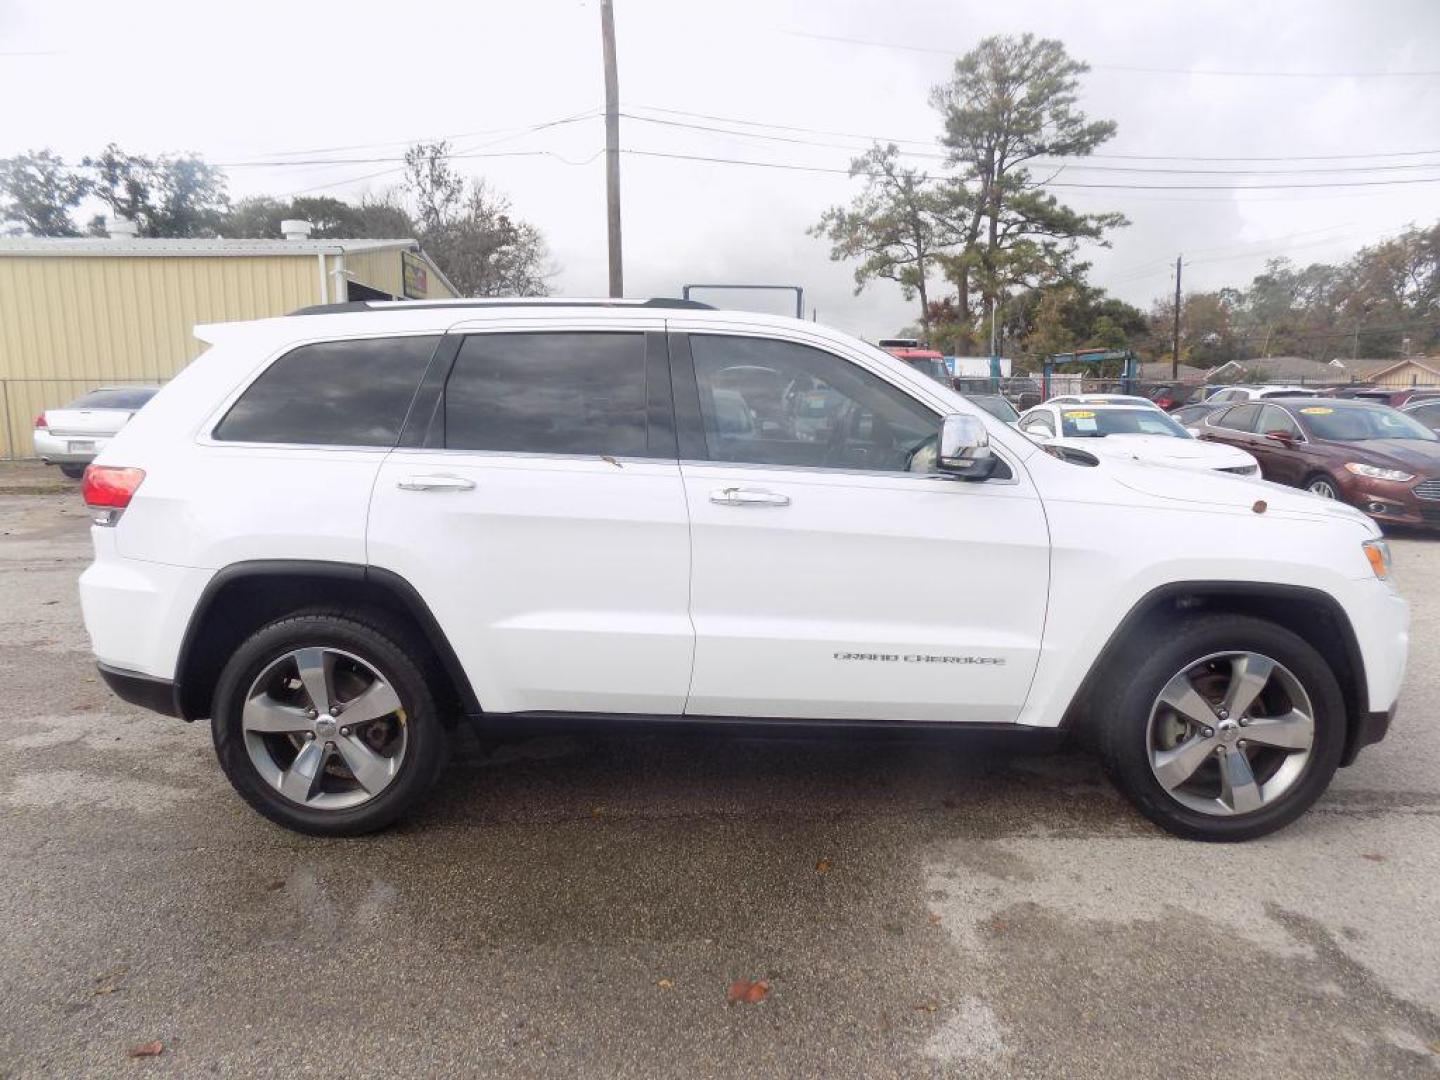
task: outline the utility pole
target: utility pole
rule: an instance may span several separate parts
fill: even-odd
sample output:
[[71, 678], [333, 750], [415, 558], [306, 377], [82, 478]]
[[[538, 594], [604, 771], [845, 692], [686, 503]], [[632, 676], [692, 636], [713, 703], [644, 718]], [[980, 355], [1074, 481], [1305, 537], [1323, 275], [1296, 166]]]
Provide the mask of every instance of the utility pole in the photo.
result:
[[1181, 290], [1182, 257], [1177, 255], [1176, 266], [1176, 282], [1172, 353], [1172, 380], [1179, 380], [1178, 372], [1180, 349], [1180, 335], [1182, 295]]
[[612, 0], [601, 0], [600, 7], [604, 76], [605, 107], [607, 232], [609, 294], [613, 299], [623, 296], [623, 269], [621, 231], [620, 196], [618, 82]]

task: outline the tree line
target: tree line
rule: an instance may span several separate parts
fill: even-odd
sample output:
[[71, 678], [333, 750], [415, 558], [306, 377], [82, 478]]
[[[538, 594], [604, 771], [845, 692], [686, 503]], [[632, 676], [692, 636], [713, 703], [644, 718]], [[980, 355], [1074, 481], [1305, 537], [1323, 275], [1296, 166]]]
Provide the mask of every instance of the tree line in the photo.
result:
[[[404, 157], [404, 177], [399, 187], [352, 202], [327, 196], [251, 196], [231, 202], [224, 171], [193, 154], [134, 155], [113, 144], [71, 166], [47, 148], [0, 160], [0, 231], [46, 237], [105, 236], [108, 217], [133, 221], [140, 236], [155, 238], [280, 238], [283, 219], [311, 221], [315, 238], [415, 238], [464, 296], [546, 295], [553, 270], [544, 236], [537, 227], [515, 216], [508, 199], [479, 179], [467, 179], [454, 170], [447, 141], [412, 144]], [[85, 204], [102, 208], [81, 225], [75, 215]]]
[[[878, 279], [895, 283], [906, 300], [918, 302], [915, 324], [904, 331], [950, 354], [987, 355], [993, 343], [1006, 355], [1030, 361], [1079, 348], [1130, 349], [1151, 360], [1172, 358], [1174, 296], [1156, 299], [1148, 313], [1107, 294], [1088, 280], [1090, 264], [1078, 256], [1083, 244], [1109, 246], [1111, 232], [1128, 224], [1119, 212], [1084, 213], [1065, 205], [1044, 188], [1059, 167], [1043, 163], [1089, 156], [1116, 134], [1115, 122], [1089, 119], [1079, 107], [1080, 80], [1089, 66], [1069, 56], [1061, 42], [1025, 35], [988, 37], [955, 62], [951, 77], [931, 91], [930, 103], [939, 115], [943, 164], [929, 169], [910, 165], [895, 143], [877, 144], [851, 162], [850, 175], [864, 185], [849, 205], [828, 207], [809, 233], [829, 242], [831, 259], [853, 264], [856, 293]], [[1390, 357], [1440, 348], [1440, 229], [1440, 222], [1366, 247], [1345, 263], [1299, 266], [1276, 258], [1245, 287], [1190, 293], [1182, 298], [1180, 361], [1200, 367], [1265, 356], [1296, 355], [1325, 360], [1345, 356]]]

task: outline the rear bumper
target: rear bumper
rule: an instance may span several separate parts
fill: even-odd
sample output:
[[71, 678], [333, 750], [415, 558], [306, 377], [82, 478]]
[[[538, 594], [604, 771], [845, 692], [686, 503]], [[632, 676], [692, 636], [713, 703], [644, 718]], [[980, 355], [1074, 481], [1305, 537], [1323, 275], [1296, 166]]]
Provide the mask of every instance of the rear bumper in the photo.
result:
[[[112, 436], [108, 435], [91, 436], [78, 434], [69, 436], [55, 434], [43, 429], [34, 431], [35, 455], [47, 463], [62, 464], [88, 464], [104, 449]], [[71, 450], [72, 444], [87, 443], [94, 444], [89, 450]]]
[[167, 716], [181, 717], [178, 688], [174, 681], [97, 663], [99, 672], [109, 688], [120, 698], [127, 702]]

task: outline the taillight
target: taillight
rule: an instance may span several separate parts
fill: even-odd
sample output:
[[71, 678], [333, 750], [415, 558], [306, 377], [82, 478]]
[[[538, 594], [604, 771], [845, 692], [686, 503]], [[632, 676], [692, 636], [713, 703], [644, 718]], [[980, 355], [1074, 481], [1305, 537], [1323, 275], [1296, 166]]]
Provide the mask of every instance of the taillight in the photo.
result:
[[137, 468], [90, 465], [85, 470], [83, 482], [83, 495], [85, 503], [93, 512], [93, 520], [96, 525], [112, 526], [116, 524], [145, 477], [144, 470]]
[[46, 419], [46, 415], [43, 411], [35, 417], [34, 424], [34, 428], [38, 430], [43, 429], [48, 429], [48, 424]]

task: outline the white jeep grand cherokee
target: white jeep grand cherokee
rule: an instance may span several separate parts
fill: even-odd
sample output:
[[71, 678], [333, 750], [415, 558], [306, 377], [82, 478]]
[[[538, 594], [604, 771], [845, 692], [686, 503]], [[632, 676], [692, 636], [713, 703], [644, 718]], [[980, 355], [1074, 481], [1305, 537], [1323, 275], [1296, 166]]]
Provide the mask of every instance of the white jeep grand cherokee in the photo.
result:
[[819, 325], [680, 302], [461, 302], [346, 305], [196, 331], [212, 347], [158, 394], [86, 473], [96, 558], [80, 580], [85, 622], [107, 683], [124, 699], [191, 720], [210, 717], [219, 761], [238, 792], [266, 817], [307, 833], [354, 834], [382, 827], [420, 800], [442, 766], [448, 729], [459, 720], [530, 730], [587, 717], [709, 725], [1003, 733], [1034, 745], [1073, 731], [1095, 743], [1113, 780], [1146, 816], [1181, 836], [1232, 841], [1268, 833], [1300, 815], [1362, 746], [1384, 736], [1402, 682], [1408, 610], [1388, 580], [1388, 553], [1374, 524], [1350, 507], [1242, 477], [1048, 452], [884, 352]]

